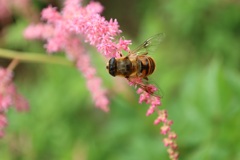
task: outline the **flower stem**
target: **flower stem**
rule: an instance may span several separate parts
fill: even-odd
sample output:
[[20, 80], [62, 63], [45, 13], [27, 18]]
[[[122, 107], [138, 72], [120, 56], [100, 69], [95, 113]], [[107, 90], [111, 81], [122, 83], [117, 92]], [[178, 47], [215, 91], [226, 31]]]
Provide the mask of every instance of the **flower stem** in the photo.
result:
[[8, 65], [7, 69], [11, 71], [13, 71], [15, 67], [19, 64], [19, 60], [17, 59], [13, 59], [9, 65]]
[[0, 58], [12, 59], [16, 59], [23, 62], [29, 62], [44, 63], [57, 64], [69, 66], [74, 66], [74, 63], [70, 61], [65, 58], [55, 56], [47, 55], [38, 54], [34, 53], [26, 52], [23, 53], [23, 52], [14, 51], [0, 48]]

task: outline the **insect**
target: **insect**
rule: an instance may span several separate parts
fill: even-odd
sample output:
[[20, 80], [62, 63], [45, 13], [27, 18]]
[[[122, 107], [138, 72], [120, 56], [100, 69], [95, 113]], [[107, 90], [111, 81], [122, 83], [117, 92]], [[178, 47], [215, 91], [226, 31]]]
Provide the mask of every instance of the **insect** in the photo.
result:
[[132, 78], [138, 78], [148, 80], [148, 76], [150, 75], [154, 72], [155, 68], [155, 62], [153, 58], [147, 55], [149, 54], [150, 49], [153, 49], [158, 46], [165, 36], [164, 32], [163, 34], [162, 32], [151, 37], [145, 41], [135, 49], [129, 52], [127, 56], [122, 56], [119, 58], [114, 58], [114, 57], [110, 59], [106, 67], [110, 75], [114, 76], [121, 76], [126, 78], [129, 80]]

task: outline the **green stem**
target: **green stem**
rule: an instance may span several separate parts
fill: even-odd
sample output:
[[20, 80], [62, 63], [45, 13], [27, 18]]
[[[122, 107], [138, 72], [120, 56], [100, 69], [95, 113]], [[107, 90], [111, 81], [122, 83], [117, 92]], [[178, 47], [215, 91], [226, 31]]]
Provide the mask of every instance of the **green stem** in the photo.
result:
[[57, 64], [69, 66], [74, 66], [74, 63], [70, 61], [65, 58], [55, 56], [47, 55], [38, 54], [34, 53], [26, 52], [23, 53], [23, 52], [14, 51], [0, 48], [0, 58], [13, 59], [18, 59], [19, 61], [26, 62], [31, 62], [44, 63]]

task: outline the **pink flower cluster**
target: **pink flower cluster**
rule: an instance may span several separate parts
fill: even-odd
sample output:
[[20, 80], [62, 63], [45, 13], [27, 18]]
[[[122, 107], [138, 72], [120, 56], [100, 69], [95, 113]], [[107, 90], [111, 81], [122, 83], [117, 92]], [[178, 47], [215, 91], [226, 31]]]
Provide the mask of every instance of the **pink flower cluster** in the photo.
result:
[[173, 121], [168, 119], [168, 114], [166, 110], [160, 110], [158, 107], [161, 105], [160, 96], [155, 95], [156, 91], [157, 93], [158, 88], [151, 84], [142, 84], [144, 83], [140, 80], [142, 79], [135, 78], [137, 79], [131, 79], [130, 81], [130, 85], [134, 85], [138, 87], [137, 93], [140, 95], [139, 102], [140, 103], [145, 102], [145, 103], [150, 105], [149, 109], [147, 111], [146, 116], [148, 116], [154, 113], [154, 112], [158, 114], [158, 117], [155, 119], [154, 124], [157, 125], [161, 123], [162, 123], [162, 126], [160, 128], [160, 134], [167, 136], [165, 137], [163, 141], [165, 147], [168, 147], [168, 151], [170, 159], [173, 160], [177, 160], [179, 155], [177, 151], [177, 145], [176, 141], [177, 135], [172, 131], [171, 130], [171, 126], [173, 123]]
[[6, 69], [0, 67], [0, 137], [4, 136], [4, 128], [6, 127], [7, 123], [6, 113], [9, 107], [14, 105], [18, 112], [19, 111], [24, 111], [28, 109], [28, 104], [26, 100], [19, 94], [18, 93], [12, 81], [12, 77], [13, 77], [12, 73], [10, 70]]
[[109, 103], [104, 90], [101, 86], [101, 79], [96, 76], [96, 71], [91, 65], [91, 59], [84, 48], [83, 42], [87, 42], [91, 45], [95, 46], [100, 53], [107, 57], [115, 57], [119, 55], [122, 50], [128, 50], [128, 46], [131, 42], [131, 41], [120, 39], [117, 43], [114, 37], [120, 34], [119, 26], [117, 20], [112, 20], [108, 21], [103, 17], [99, 14], [104, 10], [100, 3], [91, 1], [87, 6], [81, 6], [81, 0], [66, 0], [63, 8], [61, 12], [58, 12], [57, 9], [51, 6], [48, 7], [42, 11], [42, 18], [45, 22], [34, 25], [31, 25], [26, 29], [24, 34], [26, 38], [31, 39], [41, 39], [46, 40], [45, 47], [49, 53], [60, 51], [65, 51], [68, 58], [69, 58], [76, 63], [76, 67], [82, 72], [85, 77], [87, 81], [87, 86], [97, 107], [105, 111], [108, 111], [108, 103]]

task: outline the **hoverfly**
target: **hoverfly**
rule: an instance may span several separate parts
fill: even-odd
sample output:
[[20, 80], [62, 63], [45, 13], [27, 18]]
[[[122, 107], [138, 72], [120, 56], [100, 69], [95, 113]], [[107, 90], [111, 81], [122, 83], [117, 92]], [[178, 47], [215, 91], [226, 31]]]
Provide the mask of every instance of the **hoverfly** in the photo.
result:
[[[114, 57], [110, 59], [106, 67], [110, 75], [114, 76], [121, 76], [126, 78], [130, 81], [132, 80], [130, 79], [138, 78], [142, 80], [148, 80], [148, 76], [152, 74], [154, 72], [155, 68], [155, 62], [153, 58], [147, 55], [149, 54], [150, 49], [153, 49], [157, 47], [163, 39], [164, 39], [165, 35], [164, 33], [160, 33], [151, 37], [146, 40], [140, 45], [135, 49], [129, 52], [127, 56], [121, 56], [120, 58], [116, 58]], [[143, 83], [138, 83], [138, 84], [141, 88], [145, 88]]]

